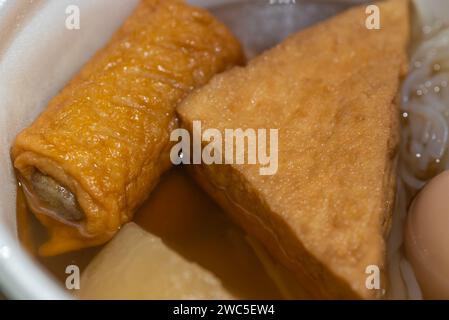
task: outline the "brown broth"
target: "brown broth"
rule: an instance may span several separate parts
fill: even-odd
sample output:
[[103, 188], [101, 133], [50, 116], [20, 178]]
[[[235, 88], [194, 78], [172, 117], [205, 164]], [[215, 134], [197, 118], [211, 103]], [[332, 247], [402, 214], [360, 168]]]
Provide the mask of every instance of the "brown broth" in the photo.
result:
[[[246, 240], [243, 231], [233, 224], [217, 205], [190, 179], [183, 168], [178, 167], [171, 170], [162, 177], [159, 184], [136, 214], [133, 221], [149, 232], [158, 236], [170, 247], [188, 260], [193, 261], [210, 271], [220, 278], [223, 284], [234, 296], [244, 299], [280, 299], [282, 296], [272, 280], [267, 274], [258, 258]], [[41, 257], [37, 255], [37, 248], [47, 237], [45, 229], [29, 211], [26, 205], [23, 193], [19, 186], [17, 200], [17, 219], [19, 238], [24, 247], [57, 279], [63, 284], [67, 276], [65, 272], [66, 266], [73, 264], [77, 265], [82, 272], [96, 254], [100, 251], [102, 247], [90, 248], [53, 257]]]

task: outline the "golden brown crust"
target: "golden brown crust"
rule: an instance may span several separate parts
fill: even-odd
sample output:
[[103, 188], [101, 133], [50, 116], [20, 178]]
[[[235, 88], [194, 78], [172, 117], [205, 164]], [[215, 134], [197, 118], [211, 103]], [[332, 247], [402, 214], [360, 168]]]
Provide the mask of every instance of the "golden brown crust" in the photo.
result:
[[51, 255], [105, 242], [110, 239], [122, 224], [130, 220], [134, 211], [154, 187], [161, 173], [169, 167], [169, 132], [178, 125], [173, 109], [193, 89], [203, 84], [214, 74], [243, 61], [242, 51], [237, 41], [227, 29], [204, 10], [195, 8], [176, 0], [144, 0], [111, 40], [49, 104], [47, 108], [32, 125], [18, 135], [11, 152], [15, 167], [26, 180], [36, 169], [50, 176], [74, 192], [87, 218], [77, 229], [57, 222], [48, 217], [39, 216], [40, 220], [50, 229], [52, 240], [42, 247], [41, 254]]
[[[345, 282], [331, 274], [327, 270], [319, 261], [310, 256], [302, 245], [294, 241], [295, 235], [283, 221], [279, 220], [276, 227], [277, 231], [274, 232], [272, 227], [257, 214], [255, 212], [260, 213], [264, 209], [251, 206], [258, 203], [254, 199], [255, 195], [249, 195], [243, 191], [244, 187], [238, 188], [244, 185], [245, 181], [238, 181], [236, 174], [223, 170], [212, 173], [207, 171], [214, 169], [210, 166], [202, 165], [189, 168], [189, 172], [194, 179], [229, 215], [236, 224], [243, 226], [245, 231], [260, 241], [275, 258], [290, 269], [295, 271], [295, 275], [301, 285], [302, 290], [302, 294], [301, 298], [314, 299], [356, 299], [357, 297]], [[292, 244], [295, 243], [295, 250], [302, 261], [306, 257], [308, 258], [307, 267], [313, 269], [313, 275], [305, 269], [306, 265], [291, 257], [283, 246], [285, 239]], [[224, 175], [236, 180], [229, 183], [233, 188], [226, 188], [213, 184], [217, 175]], [[315, 285], [317, 280], [321, 282], [328, 281], [332, 283], [331, 287], [324, 289], [320, 286]], [[214, 179], [210, 178], [212, 175]]]
[[[259, 176], [259, 166], [250, 165], [204, 166], [195, 169], [199, 182], [217, 198], [213, 188], [223, 190], [229, 199], [217, 199], [245, 229], [259, 238], [271, 253], [294, 271], [311, 293], [323, 298], [380, 298], [382, 290], [368, 290], [365, 285], [367, 265], [377, 265], [383, 274], [385, 266], [385, 237], [389, 228], [394, 192], [395, 162], [398, 140], [398, 110], [394, 100], [407, 65], [406, 48], [409, 35], [408, 0], [392, 0], [380, 3], [381, 30], [368, 30], [365, 26], [365, 6], [352, 9], [327, 21], [292, 36], [280, 45], [250, 62], [246, 68], [236, 68], [218, 76], [183, 102], [178, 109], [183, 125], [190, 130], [193, 120], [201, 120], [203, 128], [279, 128], [279, 170], [274, 176]], [[235, 210], [236, 205], [242, 207], [247, 214]], [[385, 280], [380, 285], [385, 289]]]

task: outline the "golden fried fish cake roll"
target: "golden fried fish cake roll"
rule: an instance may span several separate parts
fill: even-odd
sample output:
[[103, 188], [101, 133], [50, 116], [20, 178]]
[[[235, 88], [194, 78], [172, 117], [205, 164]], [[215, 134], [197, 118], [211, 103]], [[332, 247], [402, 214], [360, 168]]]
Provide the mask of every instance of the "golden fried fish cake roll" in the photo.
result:
[[244, 57], [240, 45], [227, 28], [207, 12], [176, 0], [144, 0], [112, 39], [50, 103], [47, 108], [32, 125], [21, 132], [17, 137], [11, 151], [14, 164], [32, 210], [49, 231], [50, 239], [40, 249], [41, 255], [53, 255], [103, 243], [109, 240], [123, 224], [131, 219], [134, 211], [145, 199], [156, 184], [161, 173], [170, 167], [169, 152], [171, 146], [168, 133], [177, 126], [175, 107], [190, 91], [206, 83], [211, 76], [243, 61]]

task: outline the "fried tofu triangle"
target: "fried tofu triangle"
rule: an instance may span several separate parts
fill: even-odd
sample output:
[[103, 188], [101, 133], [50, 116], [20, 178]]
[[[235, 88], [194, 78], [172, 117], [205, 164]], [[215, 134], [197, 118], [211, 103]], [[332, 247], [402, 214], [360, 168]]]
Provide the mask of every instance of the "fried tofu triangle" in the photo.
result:
[[398, 140], [398, 109], [395, 101], [401, 77], [405, 74], [407, 66], [406, 48], [409, 35], [408, 3], [404, 0], [380, 2], [381, 30], [368, 30], [365, 26], [365, 6], [353, 8], [329, 20], [293, 35], [284, 42], [253, 60], [244, 68], [237, 67], [218, 76], [183, 102], [177, 110], [185, 128], [191, 131], [193, 121], [201, 121], [202, 128], [216, 128], [223, 134], [224, 129], [279, 129], [278, 152], [278, 171], [273, 175], [260, 175], [259, 165], [249, 164], [204, 165], [191, 167], [197, 180], [248, 233], [258, 239], [275, 258], [294, 272], [311, 297], [320, 298], [380, 298], [383, 290], [367, 289], [366, 283], [377, 285], [372, 273], [378, 266], [381, 276], [380, 286], [385, 290], [385, 241], [389, 228], [395, 190], [395, 162]]
[[103, 243], [109, 240], [123, 224], [131, 219], [134, 211], [144, 200], [156, 184], [161, 173], [170, 167], [169, 151], [170, 147], [169, 134], [177, 125], [175, 107], [193, 89], [205, 84], [211, 76], [243, 61], [243, 54], [238, 42], [226, 27], [204, 10], [192, 7], [179, 0], [143, 0], [132, 15], [110, 41], [50, 103], [47, 108], [32, 125], [21, 132], [17, 137], [12, 148], [12, 157], [30, 206], [38, 218], [49, 230], [50, 240], [40, 248], [41, 255], [53, 255]]

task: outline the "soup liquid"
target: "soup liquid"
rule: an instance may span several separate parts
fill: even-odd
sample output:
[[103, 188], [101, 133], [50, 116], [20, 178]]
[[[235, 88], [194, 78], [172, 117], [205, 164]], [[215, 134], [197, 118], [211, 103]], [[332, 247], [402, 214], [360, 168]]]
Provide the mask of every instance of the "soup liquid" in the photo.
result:
[[[243, 231], [235, 226], [221, 210], [188, 176], [184, 169], [180, 167], [176, 167], [164, 175], [156, 188], [134, 217], [134, 222], [149, 232], [161, 238], [169, 247], [188, 260], [196, 263], [213, 273], [221, 280], [224, 286], [233, 296], [243, 299], [279, 299], [283, 297], [249, 244]], [[17, 216], [19, 236], [20, 241], [31, 254], [55, 277], [64, 285], [67, 276], [65, 272], [67, 265], [77, 265], [82, 272], [96, 254], [101, 250], [102, 246], [69, 253], [53, 257], [41, 257], [37, 255], [37, 247], [46, 240], [47, 235], [45, 230], [33, 215], [29, 212], [22, 192], [19, 187], [17, 199]]]

